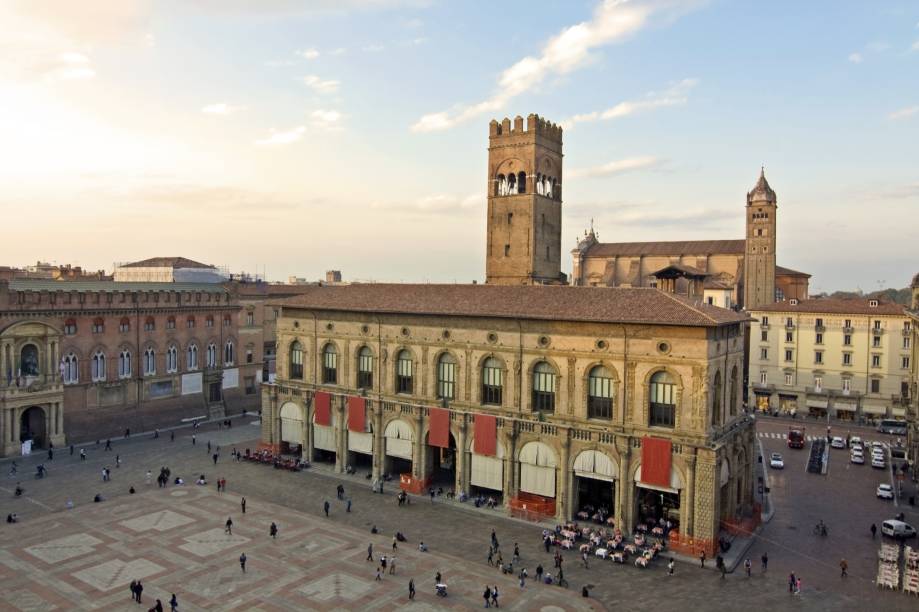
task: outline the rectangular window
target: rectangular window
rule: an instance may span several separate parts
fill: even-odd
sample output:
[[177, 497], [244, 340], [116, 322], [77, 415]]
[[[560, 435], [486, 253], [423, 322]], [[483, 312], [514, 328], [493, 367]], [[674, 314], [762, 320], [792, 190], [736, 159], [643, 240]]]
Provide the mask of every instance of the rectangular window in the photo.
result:
[[188, 319], [187, 320], [187, 328], [191, 329], [195, 327], [195, 320], [194, 318], [190, 318]]
[[876, 368], [881, 366], [881, 356], [876, 354], [872, 356], [872, 367], [876, 367]]
[[823, 344], [823, 333], [818, 332], [815, 336], [815, 344]]
[[762, 331], [761, 332], [761, 341], [763, 342], [767, 342], [768, 340], [768, 331], [764, 330]]
[[881, 321], [879, 320], [874, 320], [874, 321], [873, 325], [874, 329], [881, 329]]
[[880, 380], [878, 379], [872, 379], [871, 382], [871, 393], [879, 393], [880, 391]]
[[847, 378], [843, 378], [842, 381], [842, 387], [843, 391], [847, 393], [851, 391], [851, 379]]
[[508, 244], [507, 243], [504, 247], [504, 256], [507, 257], [510, 255], [510, 245]]
[[588, 418], [612, 419], [612, 379], [607, 377], [589, 376], [588, 403]]
[[323, 353], [323, 384], [337, 384], [337, 353], [329, 351]]
[[815, 351], [815, 356], [814, 360], [815, 364], [822, 364], [823, 362], [823, 352], [821, 351]]
[[903, 358], [902, 356], [901, 367], [903, 369], [909, 369], [910, 365], [910, 357], [908, 357], [904, 356]]
[[760, 372], [760, 384], [765, 385], [767, 384], [768, 379], [767, 372], [763, 371], [764, 372]]
[[482, 396], [482, 403], [489, 405], [502, 405], [503, 376], [503, 370], [498, 367], [489, 367], [483, 367]]
[[368, 353], [369, 354], [360, 354], [358, 361], [358, 388], [365, 389], [371, 389], [373, 385], [373, 355]]
[[91, 330], [93, 334], [97, 334], [105, 332], [104, 331], [104, 324], [102, 323], [95, 323], [95, 321], [92, 325]]
[[845, 334], [843, 340], [843, 344], [846, 346], [851, 346], [852, 344], [852, 336], [849, 334]]
[[768, 316], [764, 316], [763, 318], [762, 316], [762, 325], [767, 326], [769, 325], [769, 320]]
[[903, 340], [903, 349], [909, 349], [910, 347], [910, 338], [908, 337], [904, 337]]
[[815, 376], [814, 379], [814, 385], [816, 390], [818, 391], [822, 390], [822, 376]]
[[144, 329], [146, 331], [154, 331], [155, 327], [155, 323], [151, 321], [145, 322]]
[[851, 366], [852, 364], [852, 353], [843, 353], [843, 357], [842, 364], [845, 366]]
[[256, 393], [255, 377], [245, 377], [244, 381], [245, 383], [245, 391], [246, 395], [252, 395]]
[[794, 326], [793, 320], [791, 317], [787, 317], [786, 320], [786, 327], [791, 328], [795, 327]]
[[251, 349], [246, 351], [246, 363], [253, 363], [253, 353]]
[[852, 320], [846, 319], [844, 321], [844, 327], [847, 328], [851, 329], [852, 328], [851, 321]]
[[652, 383], [650, 386], [650, 426], [675, 427], [675, 385], [671, 383]]
[[794, 341], [794, 337], [793, 332], [786, 332], [786, 342], [788, 342], [790, 343]]
[[872, 339], [872, 347], [875, 348], [879, 348], [881, 345], [881, 337], [879, 336], [874, 336]]
[[250, 311], [251, 312], [247, 312], [246, 317], [246, 325], [249, 326], [253, 326], [254, 324], [254, 313]]
[[793, 351], [791, 350], [785, 350], [785, 362], [789, 362], [793, 361]]
[[413, 363], [411, 359], [398, 359], [397, 364], [396, 387], [396, 392], [402, 394], [411, 394], [413, 390]]
[[760, 359], [763, 360], [767, 360], [768, 358], [768, 349], [766, 348], [761, 348], [761, 355]]
[[822, 318], [817, 318], [815, 321], [815, 326], [816, 328], [820, 328], [824, 327]]
[[788, 374], [786, 373], [784, 377], [786, 386], [791, 386], [793, 383], [793, 378], [792, 374]]
[[533, 410], [537, 411], [554, 412], [556, 384], [556, 375], [551, 372], [537, 372], [534, 372], [533, 401]]
[[437, 396], [439, 398], [453, 399], [455, 396], [455, 376], [456, 364], [442, 360], [438, 365]]

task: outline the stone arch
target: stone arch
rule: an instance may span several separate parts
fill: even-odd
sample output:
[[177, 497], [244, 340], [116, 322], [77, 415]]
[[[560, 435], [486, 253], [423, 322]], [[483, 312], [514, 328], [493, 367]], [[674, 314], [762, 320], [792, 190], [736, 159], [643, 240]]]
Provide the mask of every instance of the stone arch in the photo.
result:
[[641, 396], [642, 401], [641, 406], [641, 415], [640, 422], [646, 424], [650, 423], [650, 386], [652, 377], [659, 372], [666, 372], [674, 381], [674, 403], [675, 407], [674, 422], [673, 429], [679, 429], [682, 425], [682, 408], [684, 387], [682, 375], [675, 369], [667, 365], [657, 365], [649, 368], [645, 373], [643, 377]]
[[531, 359], [527, 365], [526, 374], [521, 391], [525, 400], [520, 402], [526, 406], [529, 411], [535, 411], [533, 399], [534, 385], [534, 374], [537, 367], [540, 363], [547, 363], [554, 369], [556, 377], [555, 386], [555, 405], [554, 412], [559, 414], [566, 398], [566, 394], [561, 392], [567, 383], [567, 379], [563, 373], [564, 371], [554, 359], [547, 355], [538, 355]]
[[620, 470], [618, 461], [608, 453], [600, 449], [584, 449], [575, 456], [572, 461], [571, 468], [574, 471], [575, 475], [609, 481], [618, 480], [620, 476]]
[[304, 445], [304, 438], [305, 408], [296, 402], [288, 401], [281, 405], [279, 412], [279, 418], [281, 422], [281, 441], [291, 444]]
[[430, 380], [433, 381], [432, 390], [432, 397], [438, 397], [439, 393], [438, 387], [439, 377], [439, 366], [441, 358], [445, 355], [449, 355], [453, 358], [455, 365], [455, 372], [454, 391], [452, 401], [458, 401], [464, 399], [463, 395], [463, 376], [464, 374], [463, 361], [453, 349], [443, 348], [436, 351], [429, 365]]
[[[681, 458], [677, 455], [673, 455], [671, 461], [670, 488], [679, 491], [685, 489], [686, 483], [686, 469]], [[639, 454], [638, 458], [630, 468], [632, 482], [640, 482], [641, 478], [641, 459]]]
[[15, 417], [20, 421], [20, 442], [31, 439], [34, 447], [42, 448], [48, 445], [50, 432], [47, 431], [48, 415], [46, 407], [41, 405], [34, 405], [25, 407], [18, 411]]
[[386, 422], [384, 429], [384, 442], [385, 446], [383, 451], [385, 455], [397, 457], [411, 461], [413, 461], [414, 427], [404, 419], [396, 417]]
[[531, 441], [522, 445], [517, 454], [518, 467], [520, 475], [519, 481], [520, 491], [549, 498], [554, 498], [558, 495], [556, 484], [558, 462], [558, 454], [546, 443], [539, 441]]
[[583, 413], [586, 417], [590, 390], [589, 385], [590, 373], [597, 367], [605, 367], [610, 374], [613, 386], [612, 392], [613, 416], [616, 413], [618, 395], [620, 388], [620, 379], [618, 371], [610, 360], [594, 360], [586, 365], [581, 371], [579, 378], [581, 389], [578, 395], [579, 399], [578, 407], [583, 407]]

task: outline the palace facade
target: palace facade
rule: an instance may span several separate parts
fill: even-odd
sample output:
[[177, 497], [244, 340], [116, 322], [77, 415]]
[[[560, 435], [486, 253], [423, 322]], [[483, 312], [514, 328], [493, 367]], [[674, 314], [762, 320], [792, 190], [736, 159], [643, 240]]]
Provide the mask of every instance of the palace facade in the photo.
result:
[[759, 515], [753, 498], [754, 422], [742, 412], [745, 315], [652, 289], [545, 286], [360, 284], [310, 287], [304, 294], [279, 302], [277, 379], [262, 388], [263, 442], [272, 449], [334, 464], [336, 471], [367, 470], [375, 483], [388, 474], [415, 493], [439, 486], [460, 496], [482, 495], [499, 499], [512, 515], [570, 519], [582, 512], [602, 512], [627, 531], [643, 520], [664, 518], [674, 524], [671, 545], [712, 553], [721, 528]]

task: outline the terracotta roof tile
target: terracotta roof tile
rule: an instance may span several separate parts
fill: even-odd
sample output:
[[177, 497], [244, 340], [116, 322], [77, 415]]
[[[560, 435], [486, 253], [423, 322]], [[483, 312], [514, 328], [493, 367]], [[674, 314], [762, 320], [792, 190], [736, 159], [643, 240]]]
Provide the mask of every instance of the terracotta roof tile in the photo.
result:
[[639, 256], [667, 256], [727, 254], [740, 255], [745, 254], [745, 240], [712, 240], [690, 241], [646, 242], [598, 243], [592, 246], [587, 250], [586, 257]]
[[782, 266], [776, 265], [776, 275], [794, 276], [798, 276], [810, 278], [812, 275], [802, 272], [798, 271], [788, 268]]
[[743, 322], [750, 319], [747, 315], [697, 302], [683, 296], [676, 296], [651, 288], [629, 288], [550, 286], [446, 285], [429, 284], [354, 284], [342, 286], [311, 286], [300, 295], [276, 302], [283, 306], [311, 309], [402, 314], [602, 322], [695, 326], [713, 326]]
[[182, 268], [213, 268], [214, 266], [198, 262], [182, 257], [155, 257], [139, 261], [124, 264], [120, 267], [159, 267]]
[[906, 308], [902, 305], [890, 302], [878, 301], [878, 306], [870, 306], [870, 298], [843, 299], [837, 298], [816, 298], [805, 300], [799, 300], [795, 306], [789, 301], [779, 302], [758, 308], [753, 312], [808, 313], [822, 314], [883, 315], [902, 315], [906, 314]]

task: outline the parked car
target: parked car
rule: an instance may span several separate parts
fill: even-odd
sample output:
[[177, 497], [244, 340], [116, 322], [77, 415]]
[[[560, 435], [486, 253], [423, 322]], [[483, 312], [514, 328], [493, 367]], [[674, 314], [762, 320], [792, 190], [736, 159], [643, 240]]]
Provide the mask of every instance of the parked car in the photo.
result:
[[873, 468], [886, 469], [886, 462], [883, 457], [873, 456], [871, 461], [871, 465]]
[[910, 538], [916, 536], [916, 529], [910, 525], [902, 521], [891, 519], [882, 522], [881, 530], [882, 534], [893, 538]]
[[859, 453], [854, 453], [850, 455], [850, 459], [851, 463], [856, 464], [864, 464], [865, 460], [863, 455]]
[[885, 445], [884, 444], [883, 442], [879, 441], [872, 441], [871, 444], [872, 448], [883, 449]]
[[852, 436], [850, 439], [850, 447], [855, 446], [862, 446], [863, 444], [862, 439], [858, 436]]
[[833, 437], [831, 443], [831, 447], [836, 448], [846, 448], [846, 443], [844, 438], [836, 436], [838, 437]]
[[886, 483], [878, 484], [876, 495], [878, 498], [894, 500], [894, 493], [891, 485]]
[[774, 469], [784, 469], [784, 463], [782, 455], [778, 453], [772, 453], [770, 459], [770, 467]]

